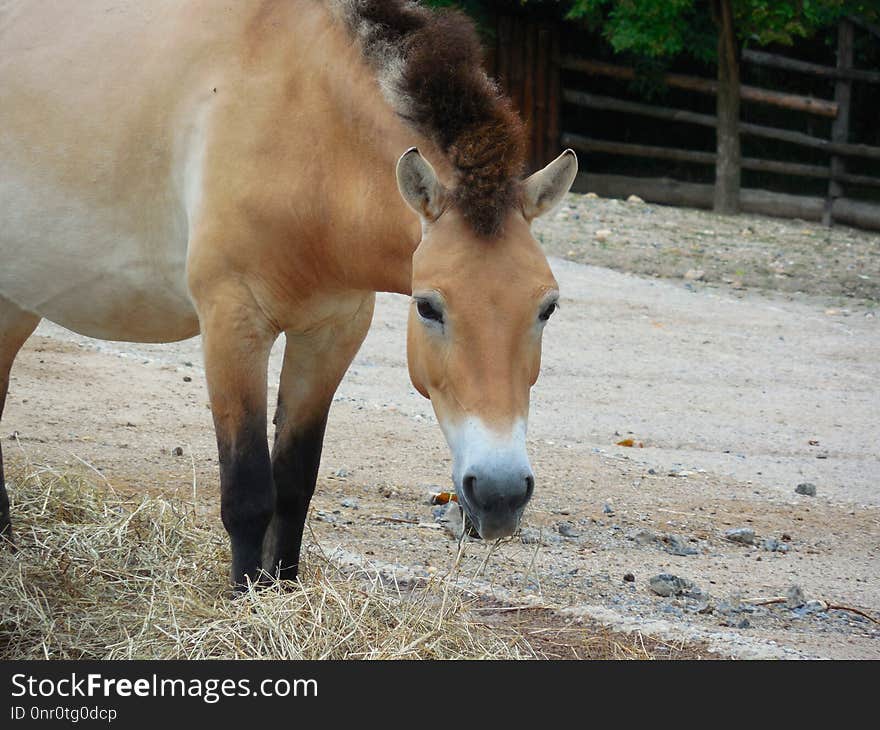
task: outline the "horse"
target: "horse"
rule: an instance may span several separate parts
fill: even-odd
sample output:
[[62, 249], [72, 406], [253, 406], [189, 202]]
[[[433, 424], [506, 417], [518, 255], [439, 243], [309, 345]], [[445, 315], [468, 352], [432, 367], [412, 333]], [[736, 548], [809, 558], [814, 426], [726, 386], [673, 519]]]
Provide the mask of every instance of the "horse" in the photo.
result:
[[[297, 579], [304, 525], [315, 486], [328, 414], [334, 393], [369, 329], [376, 291], [410, 295], [407, 341], [408, 370], [415, 389], [430, 401], [453, 456], [453, 486], [465, 514], [484, 540], [513, 535], [536, 485], [525, 444], [530, 391], [539, 375], [543, 329], [557, 307], [559, 287], [529, 226], [563, 199], [578, 172], [576, 155], [568, 149], [544, 168], [524, 178], [526, 132], [520, 117], [483, 69], [479, 37], [470, 19], [455, 11], [435, 11], [404, 0], [83, 0], [79, 2], [7, 0], [0, 13], [0, 417], [15, 356], [43, 317], [93, 339], [168, 343], [200, 334], [219, 459], [222, 521], [231, 542], [231, 583], [239, 589], [270, 574], [275, 579]], [[271, 453], [267, 433], [267, 368], [270, 349], [282, 332], [286, 337]], [[0, 533], [14, 543], [0, 453]]]

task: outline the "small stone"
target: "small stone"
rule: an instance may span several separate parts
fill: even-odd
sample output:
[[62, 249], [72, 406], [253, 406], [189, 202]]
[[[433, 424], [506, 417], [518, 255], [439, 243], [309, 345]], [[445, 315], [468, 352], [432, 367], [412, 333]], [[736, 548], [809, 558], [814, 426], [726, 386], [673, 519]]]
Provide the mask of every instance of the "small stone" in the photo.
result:
[[571, 538], [576, 538], [580, 536], [580, 532], [578, 532], [570, 522], [561, 522], [556, 524], [556, 531], [564, 537]]
[[744, 617], [737, 625], [736, 627], [740, 629], [746, 629], [751, 627], [751, 624], [748, 618], [749, 617]]
[[630, 194], [626, 200], [628, 203], [637, 204], [641, 204], [645, 201], [640, 197], [634, 194]]
[[607, 515], [612, 515], [614, 514], [614, 510], [610, 505], [606, 503], [603, 507], [603, 513]]
[[607, 240], [611, 235], [612, 231], [608, 229], [600, 229], [595, 232], [595, 237], [599, 242], [603, 242]]
[[358, 510], [359, 508], [359, 503], [357, 499], [351, 498], [344, 498], [340, 503], [342, 507]]
[[677, 556], [686, 556], [699, 554], [699, 550], [690, 546], [685, 538], [675, 534], [667, 534], [664, 539], [667, 545], [666, 551]]
[[183, 455], [183, 451], [182, 447], [178, 446], [179, 447], [175, 447], [172, 451], [172, 455], [176, 457], [184, 456]]
[[795, 491], [798, 495], [799, 494], [812, 497], [816, 496], [816, 488], [815, 484], [809, 483], [801, 483], [796, 486]]
[[652, 532], [642, 528], [632, 535], [631, 539], [639, 545], [648, 545], [657, 542], [659, 538]]
[[810, 614], [823, 612], [828, 609], [828, 604], [821, 600], [808, 600], [804, 605], [804, 609], [806, 613]]
[[625, 573], [623, 577], [623, 581], [626, 582], [633, 582], [635, 581], [635, 577], [633, 573]]
[[658, 595], [665, 597], [687, 593], [694, 592], [695, 586], [691, 581], [674, 575], [664, 573], [654, 576], [649, 579], [649, 586], [652, 591]]
[[183, 364], [187, 367], [193, 367], [193, 363], [189, 361], [187, 361]]
[[334, 471], [334, 476], [341, 478], [345, 478], [350, 477], [351, 473], [346, 467], [342, 467]]
[[786, 553], [790, 550], [789, 546], [775, 538], [768, 538], [763, 541], [762, 547], [765, 551]]
[[755, 541], [755, 532], [750, 528], [744, 527], [727, 530], [724, 534], [724, 536], [727, 540], [741, 544], [752, 545]]
[[187, 375], [183, 377], [183, 381], [186, 382], [192, 382], [192, 377]]
[[689, 269], [684, 275], [684, 280], [695, 281], [702, 281], [705, 277], [705, 271], [700, 269]]
[[786, 605], [790, 608], [797, 608], [805, 604], [805, 596], [800, 586], [796, 585], [791, 585], [786, 592]]
[[594, 192], [589, 192], [584, 196], [588, 199], [597, 199], [600, 197]]

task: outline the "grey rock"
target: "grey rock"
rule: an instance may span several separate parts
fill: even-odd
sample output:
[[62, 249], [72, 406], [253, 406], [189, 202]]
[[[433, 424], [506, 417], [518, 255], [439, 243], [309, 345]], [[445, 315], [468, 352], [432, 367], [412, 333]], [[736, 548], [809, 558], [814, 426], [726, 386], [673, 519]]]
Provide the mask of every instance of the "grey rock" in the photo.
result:
[[648, 545], [657, 542], [659, 539], [655, 533], [645, 529], [640, 529], [633, 534], [630, 538], [638, 545]]
[[334, 471], [334, 476], [341, 478], [348, 478], [351, 474], [350, 470], [344, 467], [342, 467]]
[[183, 451], [182, 447], [178, 446], [179, 447], [175, 447], [172, 451], [172, 455], [178, 457], [183, 456]]
[[762, 547], [765, 551], [786, 553], [791, 549], [788, 545], [772, 537], [764, 540]]
[[722, 600], [718, 603], [716, 610], [719, 615], [728, 616], [732, 614], [736, 614], [742, 612], [742, 605], [739, 600], [735, 599], [731, 601]]
[[797, 608], [804, 605], [806, 602], [804, 593], [800, 586], [796, 585], [791, 585], [786, 592], [786, 605], [790, 608]]
[[799, 494], [812, 497], [816, 496], [817, 491], [815, 484], [809, 483], [801, 483], [796, 486], [795, 491], [798, 495]]
[[810, 600], [799, 606], [790, 607], [792, 614], [797, 617], [804, 618], [812, 616], [821, 617], [828, 617], [824, 612], [829, 608], [824, 601], [818, 600]]
[[755, 533], [753, 529], [746, 527], [741, 528], [736, 528], [726, 531], [724, 534], [725, 539], [741, 544], [752, 545], [755, 541]]
[[692, 581], [673, 575], [664, 573], [654, 576], [649, 579], [649, 586], [652, 591], [658, 595], [665, 597], [695, 592], [696, 587]]
[[635, 581], [635, 577], [634, 574], [630, 573], [626, 573], [623, 577], [623, 581], [626, 582], [630, 582], [630, 583]]
[[558, 522], [555, 527], [558, 533], [564, 537], [571, 538], [576, 538], [580, 536], [580, 532], [576, 530], [572, 524], [568, 522]]
[[603, 513], [608, 515], [612, 515], [614, 514], [614, 510], [610, 505], [606, 503], [603, 507]]
[[737, 628], [742, 629], [750, 628], [752, 626], [748, 617], [744, 617], [737, 625]]
[[359, 509], [359, 503], [357, 499], [351, 498], [346, 498], [341, 501], [341, 506], [355, 510]]
[[682, 556], [696, 555], [699, 554], [699, 550], [689, 545], [687, 539], [675, 534], [667, 534], [664, 540], [667, 546], [666, 551], [673, 555]]

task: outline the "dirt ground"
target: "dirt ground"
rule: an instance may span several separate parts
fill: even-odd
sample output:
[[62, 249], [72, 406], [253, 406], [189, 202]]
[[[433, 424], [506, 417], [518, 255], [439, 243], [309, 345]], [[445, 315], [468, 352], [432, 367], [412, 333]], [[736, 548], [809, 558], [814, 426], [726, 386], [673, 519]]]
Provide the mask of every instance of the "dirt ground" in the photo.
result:
[[843, 226], [823, 227], [817, 223], [760, 216], [719, 216], [709, 211], [687, 210], [681, 216], [669, 213], [674, 208], [619, 200], [571, 195], [551, 220], [538, 222], [537, 231], [548, 252], [575, 261], [645, 276], [702, 281], [709, 285], [725, 284], [734, 289], [756, 288], [776, 292], [800, 292], [823, 296], [838, 305], [855, 303], [876, 308], [880, 300], [880, 248], [877, 234]]
[[[551, 259], [563, 294], [562, 308], [546, 331], [544, 367], [533, 395], [528, 446], [538, 482], [522, 535], [493, 549], [474, 539], [466, 547], [463, 574], [471, 590], [504, 605], [551, 610], [562, 626], [598, 622], [616, 630], [639, 630], [663, 641], [700, 643], [721, 656], [880, 658], [880, 627], [860, 613], [880, 617], [880, 418], [880, 337], [876, 309], [880, 236], [750, 216], [725, 220], [702, 212], [570, 196], [568, 203], [537, 230], [549, 252], [569, 257]], [[207, 518], [218, 518], [218, 470], [198, 339], [160, 347], [96, 342], [43, 322], [16, 362], [2, 432], [6, 457], [62, 464], [87, 462], [117, 488], [196, 498]], [[429, 575], [453, 561], [458, 544], [437, 522], [427, 495], [449, 485], [451, 459], [428, 402], [413, 391], [405, 369], [405, 297], [380, 295], [370, 335], [338, 392], [331, 415], [317, 493], [310, 516], [310, 545], [341, 563], [371, 565], [404, 579]], [[685, 595], [662, 597], [650, 589], [651, 577], [671, 573], [695, 584]], [[733, 543], [723, 533], [733, 528], [752, 528], [756, 544]], [[277, 382], [282, 342], [272, 357], [270, 381]], [[816, 485], [815, 498], [794, 493], [804, 481]], [[783, 271], [770, 274], [772, 261], [782, 262]], [[616, 445], [631, 437], [634, 448]]]

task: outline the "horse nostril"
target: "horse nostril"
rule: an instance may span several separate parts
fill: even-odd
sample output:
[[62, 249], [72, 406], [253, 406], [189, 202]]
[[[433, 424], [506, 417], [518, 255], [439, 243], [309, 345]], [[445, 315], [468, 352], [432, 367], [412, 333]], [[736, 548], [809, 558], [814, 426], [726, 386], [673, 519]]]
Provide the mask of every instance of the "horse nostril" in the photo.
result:
[[528, 502], [531, 498], [534, 490], [534, 476], [530, 475], [526, 477], [526, 491], [525, 498], [524, 502]]
[[465, 498], [474, 506], [478, 506], [475, 490], [476, 484], [476, 477], [471, 474], [464, 476], [462, 482], [462, 486]]

